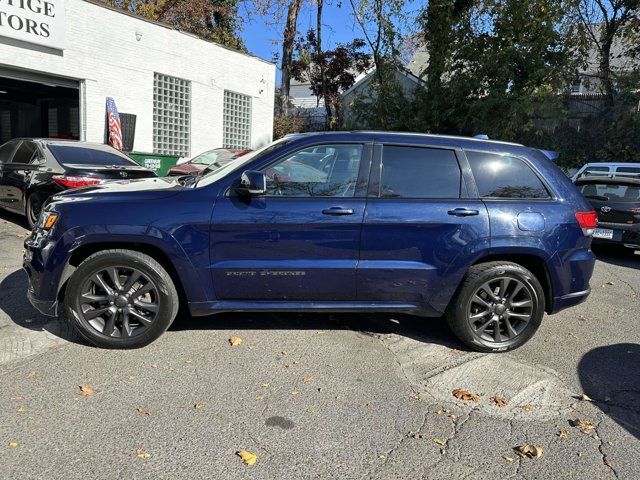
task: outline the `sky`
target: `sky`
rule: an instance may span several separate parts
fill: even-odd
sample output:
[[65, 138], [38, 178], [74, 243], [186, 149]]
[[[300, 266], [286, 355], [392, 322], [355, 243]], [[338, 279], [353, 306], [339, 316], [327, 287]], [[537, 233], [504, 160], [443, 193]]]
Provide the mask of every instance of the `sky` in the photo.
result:
[[[281, 39], [284, 26], [284, 18], [276, 25], [269, 25], [268, 18], [247, 12], [245, 16], [247, 20], [241, 35], [249, 52], [269, 61], [273, 61], [275, 53], [281, 54]], [[362, 31], [352, 15], [349, 0], [334, 0], [330, 2], [325, 0], [323, 11], [323, 48], [331, 48], [339, 43], [345, 43], [357, 38], [363, 38]], [[298, 19], [298, 30], [300, 34], [304, 34], [311, 28], [315, 29], [317, 8], [314, 3], [304, 1]], [[423, 2], [413, 0], [406, 4], [407, 14], [412, 15]], [[277, 72], [277, 81], [279, 82], [281, 72]]]

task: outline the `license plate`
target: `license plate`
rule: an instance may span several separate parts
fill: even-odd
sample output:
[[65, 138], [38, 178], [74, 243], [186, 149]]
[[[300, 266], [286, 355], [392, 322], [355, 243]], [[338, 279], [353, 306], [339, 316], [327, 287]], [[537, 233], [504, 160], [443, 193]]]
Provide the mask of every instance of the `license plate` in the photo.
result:
[[608, 229], [596, 228], [594, 231], [593, 236], [594, 238], [611, 239], [613, 238], [613, 231], [612, 229]]

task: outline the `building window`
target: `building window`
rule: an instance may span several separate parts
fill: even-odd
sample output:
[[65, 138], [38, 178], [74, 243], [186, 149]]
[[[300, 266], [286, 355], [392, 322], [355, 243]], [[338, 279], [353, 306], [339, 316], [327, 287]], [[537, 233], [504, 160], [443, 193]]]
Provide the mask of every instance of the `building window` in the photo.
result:
[[225, 90], [224, 95], [223, 118], [223, 148], [230, 148], [247, 149], [251, 147], [250, 131], [251, 119], [251, 97], [233, 92]]
[[188, 157], [190, 153], [190, 113], [191, 85], [189, 81], [154, 72], [153, 134], [153, 148], [155, 153]]
[[58, 112], [57, 108], [48, 108], [48, 136], [53, 138], [58, 136]]
[[582, 80], [580, 79], [576, 79], [571, 85], [571, 94], [574, 95], [582, 94]]

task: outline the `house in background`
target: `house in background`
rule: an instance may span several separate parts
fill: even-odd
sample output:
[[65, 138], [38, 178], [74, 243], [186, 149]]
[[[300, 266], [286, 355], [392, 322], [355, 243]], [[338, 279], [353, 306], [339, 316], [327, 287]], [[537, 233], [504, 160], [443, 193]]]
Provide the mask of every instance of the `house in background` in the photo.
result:
[[[366, 126], [356, 118], [352, 111], [352, 106], [357, 99], [361, 99], [366, 102], [367, 98], [371, 98], [376, 94], [371, 90], [371, 85], [377, 69], [373, 68], [357, 76], [355, 83], [347, 90], [342, 94], [344, 123], [351, 128], [365, 128]], [[396, 80], [401, 87], [406, 98], [412, 97], [416, 88], [421, 84], [422, 80], [410, 71], [403, 68], [399, 68], [394, 72]]]
[[327, 119], [324, 103], [324, 99], [320, 99], [311, 91], [311, 84], [309, 80], [305, 79], [301, 81], [292, 78], [290, 84], [290, 101], [294, 108], [294, 114], [309, 118], [308, 119], [307, 129], [311, 131], [321, 130], [325, 130]]

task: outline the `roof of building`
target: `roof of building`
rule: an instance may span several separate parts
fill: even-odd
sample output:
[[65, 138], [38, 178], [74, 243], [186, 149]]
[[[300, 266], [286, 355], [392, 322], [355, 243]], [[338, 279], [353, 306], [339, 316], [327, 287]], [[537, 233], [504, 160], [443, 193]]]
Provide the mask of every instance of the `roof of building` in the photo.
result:
[[274, 66], [274, 62], [266, 60], [258, 56], [229, 47], [207, 39], [203, 39], [192, 33], [177, 29], [168, 24], [147, 18], [136, 14], [130, 11], [111, 6], [99, 0], [82, 0], [88, 3], [128, 16], [144, 22], [150, 23], [184, 35], [192, 37], [201, 41], [213, 44], [219, 47], [241, 55], [247, 56]]
[[[358, 88], [372, 77], [376, 70], [376, 68], [374, 67], [369, 70], [361, 74], [357, 77], [355, 82], [352, 86], [342, 93], [343, 97], [347, 95]], [[397, 70], [398, 72], [417, 84], [422, 83], [421, 79], [409, 71], [403, 68], [398, 68]]]

